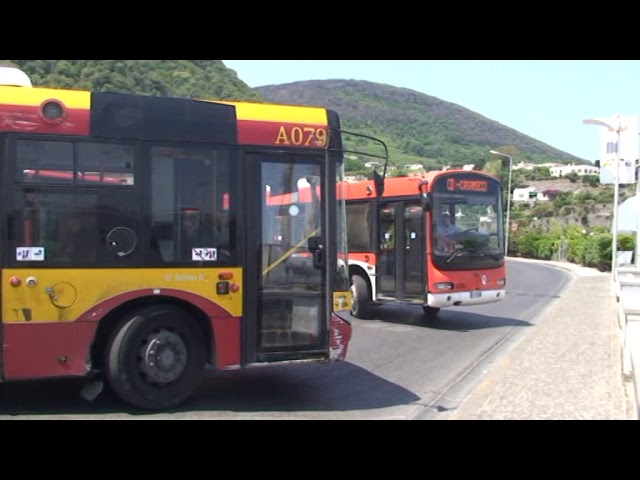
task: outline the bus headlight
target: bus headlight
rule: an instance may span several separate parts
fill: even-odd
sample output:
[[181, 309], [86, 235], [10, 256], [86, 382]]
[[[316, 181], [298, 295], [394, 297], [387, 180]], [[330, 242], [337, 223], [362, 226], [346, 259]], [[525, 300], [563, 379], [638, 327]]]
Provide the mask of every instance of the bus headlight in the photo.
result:
[[439, 282], [435, 284], [434, 285], [434, 289], [441, 290], [452, 290], [454, 287], [453, 283], [449, 282]]

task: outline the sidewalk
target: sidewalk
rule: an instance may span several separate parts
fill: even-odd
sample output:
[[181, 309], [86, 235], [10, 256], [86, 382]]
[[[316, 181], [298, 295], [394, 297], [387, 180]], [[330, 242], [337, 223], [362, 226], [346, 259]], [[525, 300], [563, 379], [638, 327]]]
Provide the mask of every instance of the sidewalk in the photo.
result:
[[[611, 288], [611, 273], [562, 262], [541, 262], [571, 271], [573, 280], [562, 295], [507, 357], [496, 366], [449, 419], [458, 420], [637, 420], [633, 379], [623, 377], [621, 336], [618, 323], [617, 302]], [[512, 259], [516, 261], [538, 261], [521, 259]]]

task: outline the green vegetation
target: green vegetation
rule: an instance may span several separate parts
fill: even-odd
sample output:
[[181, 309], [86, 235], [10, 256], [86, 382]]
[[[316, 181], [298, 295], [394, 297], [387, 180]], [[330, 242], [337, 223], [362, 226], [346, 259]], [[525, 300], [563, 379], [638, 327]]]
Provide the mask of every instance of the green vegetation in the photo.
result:
[[8, 63], [16, 65], [29, 75], [34, 86], [134, 93], [150, 95], [171, 96], [219, 100], [240, 100], [263, 101], [260, 95], [239, 79], [235, 71], [227, 68], [221, 60], [0, 60], [0, 63]]
[[[602, 227], [586, 229], [573, 225], [555, 231], [546, 233], [530, 230], [516, 237], [511, 245], [512, 251], [515, 250], [516, 255], [528, 258], [534, 258], [546, 260], [564, 260], [586, 266], [596, 268], [602, 271], [610, 271], [612, 256], [612, 236], [608, 228]], [[617, 251], [633, 251], [635, 247], [635, 234], [619, 234], [617, 241]]]
[[[511, 255], [548, 260], [568, 261], [610, 272], [611, 267], [612, 245], [611, 224], [613, 195], [613, 185], [598, 185], [591, 187], [594, 179], [586, 177], [578, 180], [584, 185], [583, 189], [561, 192], [552, 200], [542, 202], [534, 201], [512, 205], [511, 216], [511, 223], [517, 225], [510, 237], [509, 251]], [[636, 234], [620, 232], [617, 241], [617, 251], [631, 251], [635, 249]], [[635, 194], [635, 185], [623, 185], [620, 189], [620, 202]]]

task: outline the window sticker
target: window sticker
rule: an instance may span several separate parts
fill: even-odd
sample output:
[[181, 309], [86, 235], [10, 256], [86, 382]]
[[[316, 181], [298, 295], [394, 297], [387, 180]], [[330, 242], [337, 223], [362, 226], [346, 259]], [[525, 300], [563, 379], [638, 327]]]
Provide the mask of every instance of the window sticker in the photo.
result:
[[217, 261], [217, 248], [192, 248], [192, 261]]
[[45, 257], [45, 251], [44, 247], [16, 247], [16, 261], [44, 261]]

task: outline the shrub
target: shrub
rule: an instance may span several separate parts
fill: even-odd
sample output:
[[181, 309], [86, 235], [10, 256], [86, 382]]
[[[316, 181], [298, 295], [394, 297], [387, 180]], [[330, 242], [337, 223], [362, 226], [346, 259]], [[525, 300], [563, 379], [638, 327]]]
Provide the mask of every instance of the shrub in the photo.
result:
[[539, 218], [546, 217], [550, 217], [554, 216], [555, 212], [554, 206], [548, 203], [543, 203], [535, 206], [531, 211], [531, 215]]
[[556, 249], [557, 243], [553, 238], [547, 237], [542, 237], [537, 240], [536, 245], [537, 249], [536, 253], [538, 258], [546, 260], [550, 260], [553, 256]]
[[564, 178], [569, 179], [571, 183], [575, 183], [578, 181], [579, 177], [577, 173], [575, 172], [569, 172], [568, 174], [564, 175]]
[[611, 270], [611, 260], [612, 252], [611, 248], [612, 244], [612, 236], [608, 233], [602, 233], [588, 236], [584, 244], [584, 256], [581, 264], [601, 270]]
[[517, 247], [520, 254], [525, 257], [533, 258], [537, 258], [537, 242], [544, 236], [539, 232], [528, 232], [519, 237], [516, 242]]
[[617, 247], [619, 251], [634, 251], [635, 247], [635, 239], [633, 235], [625, 234], [621, 234], [618, 238]]
[[562, 192], [553, 200], [553, 204], [556, 208], [560, 208], [564, 206], [570, 205], [573, 201], [573, 193], [571, 192]]

